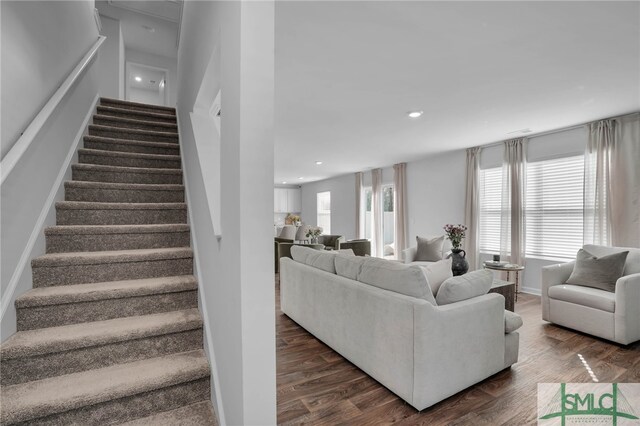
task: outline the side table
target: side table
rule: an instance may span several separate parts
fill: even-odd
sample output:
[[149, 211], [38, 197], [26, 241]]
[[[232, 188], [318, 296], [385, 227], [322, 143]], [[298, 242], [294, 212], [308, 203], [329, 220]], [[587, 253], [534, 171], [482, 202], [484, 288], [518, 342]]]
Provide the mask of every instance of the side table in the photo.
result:
[[495, 293], [503, 295], [505, 299], [505, 309], [514, 312], [515, 310], [515, 297], [516, 299], [515, 283], [501, 280], [497, 279], [494, 279], [491, 289], [490, 288], [489, 293]]
[[510, 281], [510, 276], [511, 272], [515, 272], [515, 292], [516, 294], [515, 299], [517, 302], [517, 295], [519, 291], [519, 272], [524, 270], [526, 268], [521, 265], [508, 263], [506, 264], [494, 264], [488, 261], [483, 264], [485, 269], [495, 270], [500, 271], [507, 272], [507, 281]]

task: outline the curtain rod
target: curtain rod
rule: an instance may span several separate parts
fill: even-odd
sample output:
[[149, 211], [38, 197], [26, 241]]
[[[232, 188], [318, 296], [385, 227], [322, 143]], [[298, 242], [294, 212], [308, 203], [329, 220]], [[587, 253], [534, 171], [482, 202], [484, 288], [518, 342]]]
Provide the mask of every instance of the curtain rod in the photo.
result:
[[[522, 138], [533, 138], [562, 132], [577, 129], [593, 123], [595, 121], [591, 121], [567, 127], [560, 128], [542, 132], [537, 133], [533, 133], [530, 135], [523, 135], [517, 138], [516, 137], [512, 138], [506, 139], [499, 141], [477, 146], [481, 148], [486, 148], [503, 144], [507, 140]], [[615, 119], [633, 115], [636, 114], [640, 114], [640, 112], [636, 111], [631, 113], [621, 115], [602, 119], [596, 120], [597, 121], [608, 119]]]

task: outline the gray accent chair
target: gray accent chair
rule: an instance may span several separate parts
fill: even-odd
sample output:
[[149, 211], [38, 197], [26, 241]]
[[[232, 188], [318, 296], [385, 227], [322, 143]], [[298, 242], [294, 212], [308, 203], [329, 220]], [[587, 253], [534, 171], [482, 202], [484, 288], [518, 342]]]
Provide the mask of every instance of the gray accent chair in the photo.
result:
[[275, 273], [279, 273], [279, 261], [280, 255], [279, 257], [280, 250], [279, 245], [282, 243], [286, 243], [293, 244], [295, 240], [291, 239], [288, 239], [276, 237], [274, 239], [274, 253], [275, 269]]
[[287, 257], [292, 259], [291, 250], [291, 246], [302, 246], [310, 248], [316, 250], [324, 250], [325, 246], [322, 244], [314, 244], [292, 243], [279, 243], [279, 259], [283, 257]]
[[285, 225], [278, 236], [279, 238], [291, 240], [295, 240], [297, 229], [295, 225]]
[[325, 245], [325, 249], [329, 249], [338, 250], [340, 249], [340, 244], [346, 242], [346, 238], [341, 235], [320, 235], [318, 238], [318, 243]]
[[627, 345], [640, 340], [640, 249], [591, 245], [584, 245], [584, 249], [595, 256], [600, 257], [623, 251], [629, 251], [626, 261], [623, 276], [617, 280], [614, 292], [579, 285], [565, 284], [573, 271], [575, 261], [543, 267], [541, 276], [542, 316], [543, 320], [622, 344]]
[[340, 243], [339, 249], [344, 250], [349, 249], [353, 250], [354, 254], [357, 256], [371, 256], [371, 242], [366, 239], [357, 239], [355, 240], [351, 240], [344, 242]]

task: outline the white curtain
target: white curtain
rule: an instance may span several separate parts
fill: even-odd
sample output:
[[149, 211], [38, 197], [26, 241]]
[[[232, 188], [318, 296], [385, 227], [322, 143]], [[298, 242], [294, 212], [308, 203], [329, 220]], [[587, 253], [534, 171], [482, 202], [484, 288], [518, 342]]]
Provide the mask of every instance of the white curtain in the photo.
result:
[[465, 224], [468, 228], [465, 243], [466, 256], [470, 266], [471, 271], [478, 269], [479, 243], [478, 237], [479, 227], [479, 164], [481, 148], [479, 147], [466, 149], [466, 187], [465, 210]]
[[364, 238], [364, 213], [362, 208], [363, 204], [363, 196], [362, 192], [363, 186], [363, 173], [358, 171], [355, 175], [355, 190], [356, 212], [356, 220], [355, 225], [356, 235], [356, 239], [360, 239]]
[[502, 176], [502, 195], [501, 240], [500, 249], [501, 255], [509, 257], [511, 263], [524, 265], [525, 255], [525, 198], [526, 176], [526, 139], [515, 139], [504, 142], [504, 152]]
[[372, 256], [382, 257], [384, 256], [383, 241], [383, 214], [382, 191], [382, 169], [378, 169], [371, 170], [372, 182], [372, 224], [373, 228], [371, 245], [372, 247]]
[[395, 248], [394, 248], [396, 259], [401, 260], [403, 250], [407, 248], [407, 233], [406, 229], [407, 215], [407, 202], [406, 198], [407, 194], [406, 185], [406, 163], [401, 163], [393, 165], [394, 175], [394, 212], [395, 234]]
[[584, 242], [587, 243], [625, 247], [640, 247], [640, 114], [636, 113], [616, 118], [599, 121], [589, 124], [589, 135], [585, 157], [584, 216]]

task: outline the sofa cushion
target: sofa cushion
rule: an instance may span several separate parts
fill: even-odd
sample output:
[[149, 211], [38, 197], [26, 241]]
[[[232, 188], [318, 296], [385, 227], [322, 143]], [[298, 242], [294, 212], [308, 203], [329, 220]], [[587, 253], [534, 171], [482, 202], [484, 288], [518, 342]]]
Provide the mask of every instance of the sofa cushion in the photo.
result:
[[441, 260], [441, 261], [430, 263], [424, 266], [420, 265], [424, 270], [429, 284], [432, 292], [434, 296], [437, 294], [438, 290], [443, 282], [449, 278], [453, 277], [451, 266], [452, 268], [452, 258]]
[[623, 275], [628, 251], [623, 251], [598, 257], [583, 249], [580, 249], [577, 254], [575, 265], [573, 270], [569, 278], [566, 282], [568, 284], [578, 285], [596, 288], [611, 292], [615, 292], [616, 281]]
[[335, 264], [336, 274], [343, 277], [354, 280], [357, 280], [360, 273], [361, 268], [366, 258], [365, 257], [357, 256], [343, 255], [341, 254], [336, 256], [334, 260]]
[[640, 273], [640, 248], [616, 247], [612, 247], [596, 245], [585, 245], [583, 249], [596, 256], [601, 257], [609, 254], [618, 253], [624, 251], [628, 251], [629, 253], [626, 259], [623, 275], [628, 275]]
[[488, 293], [493, 283], [493, 273], [488, 270], [478, 270], [459, 276], [455, 276], [444, 281], [437, 292], [436, 301], [438, 305], [445, 305], [465, 300]]
[[510, 333], [518, 329], [523, 325], [523, 321], [521, 317], [517, 314], [508, 310], [505, 310], [505, 334]]
[[336, 273], [334, 259], [337, 254], [327, 251], [315, 250], [307, 247], [299, 246], [291, 246], [291, 253], [293, 260], [331, 273]]
[[444, 240], [445, 236], [441, 236], [432, 238], [425, 238], [417, 236], [416, 238], [417, 242], [417, 249], [414, 261], [438, 261], [442, 259]]
[[412, 265], [406, 265], [398, 262], [382, 259], [369, 257], [365, 257], [359, 274], [357, 280], [363, 283], [402, 294], [426, 300], [434, 305], [436, 304], [424, 271], [421, 267]]
[[548, 296], [553, 299], [559, 300], [593, 308], [609, 312], [615, 312], [615, 293], [599, 289], [575, 285], [559, 285], [551, 286], [548, 291]]

